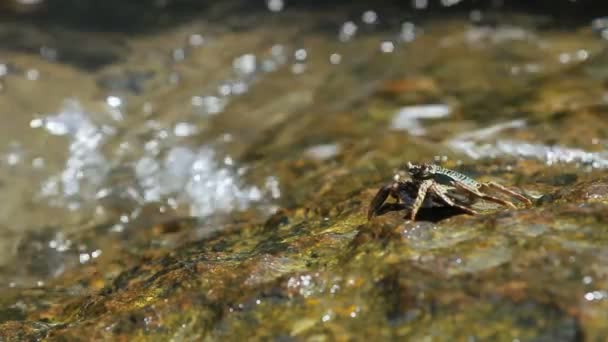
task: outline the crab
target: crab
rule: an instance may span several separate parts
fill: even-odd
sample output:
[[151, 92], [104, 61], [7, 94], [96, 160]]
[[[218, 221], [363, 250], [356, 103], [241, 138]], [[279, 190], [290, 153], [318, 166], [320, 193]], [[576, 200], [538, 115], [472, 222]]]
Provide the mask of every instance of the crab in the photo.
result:
[[419, 210], [422, 206], [442, 205], [456, 208], [470, 215], [477, 215], [476, 211], [466, 206], [478, 198], [512, 208], [517, 208], [512, 202], [490, 195], [484, 192], [491, 189], [511, 196], [528, 205], [533, 204], [528, 198], [495, 182], [479, 182], [461, 173], [432, 164], [413, 164], [408, 162], [407, 167], [411, 180], [401, 181], [400, 175], [396, 175], [393, 181], [381, 187], [372, 200], [368, 212], [368, 220], [376, 216], [389, 195], [397, 200], [397, 203], [401, 202], [411, 205], [410, 219], [414, 221]]

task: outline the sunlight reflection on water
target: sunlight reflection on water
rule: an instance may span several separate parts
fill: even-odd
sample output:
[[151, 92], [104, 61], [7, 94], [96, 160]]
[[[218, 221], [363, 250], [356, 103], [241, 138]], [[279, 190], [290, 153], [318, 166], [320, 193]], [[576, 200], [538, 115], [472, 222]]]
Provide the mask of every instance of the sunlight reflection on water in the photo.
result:
[[511, 139], [497, 139], [493, 141], [491, 139], [500, 132], [509, 129], [523, 129], [527, 126], [526, 121], [521, 119], [497, 124], [481, 129], [461, 134], [448, 141], [448, 145], [452, 148], [461, 152], [474, 159], [489, 158], [496, 158], [502, 156], [535, 159], [543, 161], [548, 165], [563, 163], [571, 163], [580, 164], [594, 168], [608, 168], [608, 151], [598, 152], [590, 152], [580, 148], [575, 148], [557, 145], [548, 145], [537, 143], [533, 143]]
[[[134, 177], [131, 184], [109, 184], [110, 188], [103, 188], [115, 162], [103, 152], [103, 146], [112, 139], [115, 133], [111, 126], [104, 126], [97, 122], [99, 115], [85, 111], [76, 101], [68, 101], [58, 113], [35, 119], [29, 124], [34, 128], [43, 128], [52, 135], [63, 136], [69, 140], [68, 156], [63, 169], [59, 174], [49, 176], [41, 186], [40, 197], [49, 199], [56, 205], [75, 210], [117, 190], [131, 190], [131, 197], [147, 202], [160, 202], [176, 197], [175, 205], [189, 205], [191, 215], [202, 217], [218, 212], [247, 209], [251, 203], [260, 201], [266, 193], [280, 194], [275, 183], [273, 189], [247, 185], [240, 179], [246, 170], [233, 167], [231, 158], [225, 159], [222, 163], [214, 150], [208, 146], [197, 148], [175, 145], [162, 152], [157, 149], [145, 149], [144, 154], [131, 166]], [[176, 125], [176, 135], [183, 135], [183, 129], [178, 130]], [[121, 188], [112, 190], [112, 186]]]

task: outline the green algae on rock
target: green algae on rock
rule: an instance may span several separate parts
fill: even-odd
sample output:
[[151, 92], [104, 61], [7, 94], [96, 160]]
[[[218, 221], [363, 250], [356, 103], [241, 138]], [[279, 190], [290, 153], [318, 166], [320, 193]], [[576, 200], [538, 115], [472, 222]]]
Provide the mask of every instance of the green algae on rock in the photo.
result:
[[[5, 341], [22, 338], [71, 339], [113, 339], [120, 338], [161, 340], [175, 338], [239, 339], [294, 338], [298, 339], [401, 338], [415, 339], [431, 337], [441, 340], [455, 338], [576, 340], [585, 337], [605, 336], [603, 291], [606, 272], [601, 251], [608, 238], [606, 204], [595, 202], [583, 207], [585, 196], [573, 198], [569, 203], [544, 205], [536, 209], [496, 211], [473, 217], [457, 216], [434, 223], [404, 221], [398, 213], [386, 213], [367, 225], [363, 205], [344, 205], [345, 209], [333, 216], [284, 211], [268, 223], [246, 224], [220, 231], [205, 239], [187, 244], [164, 256], [154, 257], [123, 273], [99, 292], [73, 300], [67, 305], [56, 302], [52, 311], [27, 311], [20, 321], [8, 321], [0, 325]], [[358, 203], [366, 203], [372, 192], [361, 192]], [[576, 223], [580, 214], [588, 217], [582, 226]], [[573, 187], [586, 187], [582, 181]]]
[[[367, 3], [364, 10], [352, 5], [325, 11], [287, 10], [280, 13], [252, 13], [241, 26], [233, 25], [240, 12], [223, 21], [194, 21], [151, 35], [92, 34], [91, 42], [109, 42], [111, 58], [87, 72], [49, 57], [49, 48], [7, 52], [0, 66], [2, 119], [0, 139], [10, 149], [0, 157], [0, 280], [0, 340], [90, 341], [245, 340], [491, 340], [602, 341], [608, 338], [608, 274], [607, 131], [604, 76], [606, 65], [605, 40], [588, 28], [566, 30], [543, 18], [482, 11], [426, 18], [426, 11], [370, 12]], [[515, 210], [476, 202], [471, 207], [481, 215], [469, 217], [450, 207], [422, 208], [416, 222], [405, 220], [401, 212], [387, 211], [368, 222], [365, 214], [377, 188], [407, 162], [434, 162], [484, 181], [505, 184], [535, 199], [535, 206]], [[78, 105], [60, 110], [65, 116], [36, 114], [53, 112], [67, 96], [78, 99]], [[84, 130], [70, 136], [69, 114], [85, 119]], [[62, 187], [75, 178], [84, 190], [62, 198]], [[187, 198], [184, 189], [195, 184], [211, 187]], [[214, 14], [229, 12], [235, 2], [227, 1]], [[90, 131], [102, 134], [106, 144], [96, 145]], [[357, 19], [362, 12], [378, 19], [374, 24]], [[239, 194], [216, 206], [224, 197], [206, 194]], [[74, 35], [76, 47], [89, 33]], [[26, 48], [41, 45], [36, 39], [23, 43]], [[196, 203], [208, 214], [190, 210]], [[90, 155], [105, 157], [88, 164]], [[92, 142], [95, 149], [78, 150]]]

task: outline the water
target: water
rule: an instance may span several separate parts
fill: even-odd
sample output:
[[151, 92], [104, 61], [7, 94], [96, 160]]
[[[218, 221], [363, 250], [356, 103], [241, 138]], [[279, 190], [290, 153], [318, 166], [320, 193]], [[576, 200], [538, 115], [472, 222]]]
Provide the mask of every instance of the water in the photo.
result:
[[[126, 215], [132, 219], [143, 206], [153, 203], [162, 211], [166, 207], [200, 218], [258, 207], [267, 215], [269, 209], [280, 205], [281, 180], [269, 170], [256, 172], [253, 183], [246, 178], [251, 166], [238, 161], [250, 153], [245, 147], [292, 119], [297, 126], [300, 114], [315, 118], [314, 109], [321, 114], [333, 99], [302, 105], [298, 99], [272, 107], [272, 103], [285, 94], [306, 90], [322, 91], [326, 78], [345, 78], [340, 93], [352, 93], [358, 82], [373, 82], [386, 78], [393, 79], [403, 73], [415, 73], [425, 67], [422, 59], [435, 58], [435, 65], [448, 55], [454, 71], [438, 75], [443, 85], [423, 83], [402, 86], [404, 93], [420, 91], [422, 97], [451, 99], [449, 94], [478, 87], [482, 95], [489, 84], [506, 72], [511, 74], [504, 82], [514, 87], [523, 80], [533, 80], [561, 69], [563, 65], [582, 63], [601, 49], [601, 37], [588, 35], [579, 43], [572, 43], [567, 35], [562, 36], [507, 22], [495, 26], [483, 24], [484, 12], [471, 11], [469, 21], [482, 23], [474, 26], [453, 20], [425, 27], [410, 19], [394, 23], [398, 16], [383, 17], [382, 13], [369, 8], [357, 16], [340, 20], [340, 16], [326, 16], [330, 24], [317, 41], [293, 29], [266, 32], [264, 26], [239, 35], [196, 20], [156, 36], [125, 38], [122, 45], [131, 49], [124, 61], [114, 63], [93, 73], [65, 70], [61, 64], [62, 48], [42, 45], [38, 59], [18, 54], [7, 55], [3, 60], [5, 115], [30, 117], [29, 126], [2, 135], [9, 144], [3, 155], [5, 202], [14, 203], [4, 210], [0, 223], [14, 231], [35, 231], [46, 225], [48, 213], [53, 213], [52, 224], [61, 227], [84, 221], [101, 222], [113, 219], [106, 214], [97, 220], [95, 215], [113, 209], [117, 220]], [[489, 128], [456, 128], [445, 142], [449, 148], [471, 158], [521, 157], [541, 159], [547, 163], [574, 163], [602, 168], [606, 165], [605, 151], [592, 152], [581, 148], [513, 139], [508, 134], [496, 140], [496, 135], [506, 129], [526, 129], [523, 119], [502, 123], [500, 111]], [[415, 98], [405, 100], [405, 107], [397, 111], [389, 126], [416, 136], [433, 135], [434, 123], [457, 121], [454, 104], [426, 104]], [[483, 67], [492, 71], [467, 87], [474, 77], [463, 77], [468, 67], [459, 44], [475, 51], [473, 59], [516, 44], [508, 59], [483, 62]], [[308, 148], [307, 155], [314, 159], [325, 160], [335, 158], [342, 150], [340, 139], [326, 143], [322, 127], [319, 144]], [[362, 63], [371, 69], [395, 70], [393, 74], [372, 72], [360, 79], [347, 80], [346, 76]], [[18, 107], [21, 87], [27, 87], [27, 98], [36, 100], [34, 106]], [[447, 52], [433, 57], [423, 47], [435, 41]], [[270, 12], [284, 12], [285, 3], [271, 1], [266, 4]], [[477, 112], [474, 105], [465, 103], [455, 105], [465, 109], [464, 116]], [[460, 79], [466, 80], [451, 90], [449, 84]], [[599, 19], [592, 24], [596, 32], [601, 23]], [[285, 20], [298, 13], [284, 13]], [[94, 35], [94, 40], [105, 39], [103, 35]], [[44, 98], [44, 93], [53, 93], [53, 98]], [[97, 83], [97, 87], [75, 85]], [[425, 8], [426, 4], [416, 3], [416, 8]], [[30, 194], [20, 199], [16, 193]], [[33, 210], [44, 214], [28, 215]], [[3, 260], [11, 260], [10, 252]], [[12, 280], [5, 274], [5, 283]], [[291, 114], [280, 116], [277, 111]]]
[[[599, 230], [563, 229], [570, 211], [590, 211], [587, 227], [601, 227], [602, 185], [584, 185], [598, 179], [608, 166], [605, 75], [607, 38], [604, 18], [588, 18], [581, 25], [526, 13], [503, 13], [454, 1], [415, 1], [405, 7], [354, 3], [333, 8], [266, 0], [256, 6], [231, 1], [202, 10], [195, 3], [178, 10], [170, 0], [165, 11], [154, 8], [147, 18], [117, 23], [108, 31], [89, 29], [109, 25], [106, 21], [78, 24], [76, 8], [64, 9], [59, 29], [9, 18], [0, 27], [0, 38], [19, 32], [24, 37], [21, 45], [6, 39], [0, 58], [0, 211], [0, 288], [27, 291], [72, 283], [88, 284], [71, 288], [77, 297], [115, 286], [139, 293], [127, 279], [140, 277], [153, 304], [168, 281], [178, 289], [184, 282], [209, 295], [209, 305], [201, 308], [221, 322], [185, 322], [174, 336], [195, 336], [203, 325], [212, 336], [240, 336], [253, 316], [272, 317], [279, 308], [287, 312], [278, 321], [263, 320], [270, 332], [314, 337], [322, 332], [317, 323], [334, 332], [360, 328], [359, 318], [380, 333], [428, 338], [448, 325], [453, 302], [469, 303], [460, 319], [470, 323], [493, 311], [491, 329], [517, 339], [499, 323], [521, 310], [521, 321], [546, 314], [551, 319], [540, 325], [545, 336], [574, 336], [579, 328], [568, 312], [587, 309], [596, 320], [595, 308], [573, 308], [575, 300], [556, 289], [556, 307], [541, 304], [536, 280], [562, 279], [585, 305], [603, 305], [607, 287], [600, 280], [606, 271], [589, 250], [604, 256]], [[366, 211], [367, 192], [373, 192], [407, 161], [435, 161], [473, 176], [499, 181], [545, 201], [537, 208], [468, 221], [402, 226], [402, 217], [393, 215], [378, 236], [366, 239], [369, 225], [357, 213]], [[415, 331], [408, 326], [436, 304], [440, 313]], [[490, 294], [474, 304], [462, 289], [468, 287]], [[561, 208], [561, 190], [574, 195], [577, 208]], [[421, 280], [415, 284], [394, 271], [396, 264]], [[156, 317], [145, 315], [145, 330], [155, 332]], [[475, 279], [497, 282], [496, 289], [480, 288]], [[517, 283], [509, 272], [521, 272], [528, 283]], [[237, 314], [211, 312], [228, 304]], [[275, 296], [262, 289], [270, 283], [282, 293]], [[542, 269], [546, 258], [547, 270], [533, 275], [526, 264]], [[38, 302], [28, 295], [32, 306], [23, 313], [38, 312]], [[190, 274], [205, 274], [205, 282], [191, 282]], [[12, 3], [11, 11], [40, 6]], [[89, 318], [97, 314], [84, 303], [82, 314]], [[172, 271], [141, 274], [160, 265]], [[169, 293], [168, 313], [178, 300]], [[59, 12], [56, 4], [48, 4], [48, 15]], [[52, 294], [56, 305], [65, 303], [60, 294]], [[522, 334], [533, 333], [518, 320]], [[94, 331], [113, 331], [112, 324]], [[593, 190], [593, 201], [581, 199]], [[571, 279], [595, 279], [589, 284]], [[573, 179], [561, 187], [559, 179]], [[127, 13], [133, 9], [114, 5]]]

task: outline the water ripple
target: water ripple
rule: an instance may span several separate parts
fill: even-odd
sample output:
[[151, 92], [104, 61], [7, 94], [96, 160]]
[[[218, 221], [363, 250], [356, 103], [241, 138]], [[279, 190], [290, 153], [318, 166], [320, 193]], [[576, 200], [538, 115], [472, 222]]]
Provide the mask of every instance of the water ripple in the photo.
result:
[[464, 133], [448, 141], [448, 145], [452, 148], [465, 154], [470, 157], [475, 159], [486, 158], [494, 158], [502, 156], [509, 156], [521, 158], [537, 159], [543, 161], [548, 165], [552, 165], [560, 163], [569, 163], [580, 164], [596, 168], [608, 168], [608, 151], [594, 152], [587, 151], [583, 149], [557, 145], [548, 145], [537, 143], [533, 143], [510, 139], [499, 139], [493, 142], [483, 141], [494, 136], [500, 132], [507, 129], [523, 129], [526, 125], [525, 120], [515, 120], [498, 124], [485, 128], [471, 132]]

